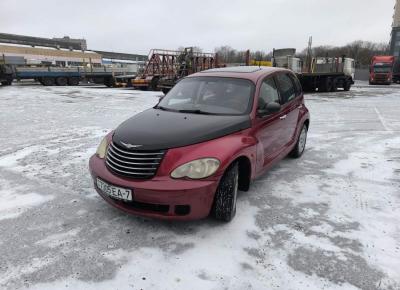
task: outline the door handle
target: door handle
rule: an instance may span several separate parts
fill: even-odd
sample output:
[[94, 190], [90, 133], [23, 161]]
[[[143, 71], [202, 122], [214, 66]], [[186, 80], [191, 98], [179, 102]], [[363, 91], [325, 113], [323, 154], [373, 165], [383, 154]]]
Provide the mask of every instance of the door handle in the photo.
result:
[[300, 109], [304, 106], [302, 105], [300, 105], [299, 104], [298, 109]]
[[287, 115], [284, 115], [280, 117], [280, 120], [282, 120], [286, 119]]

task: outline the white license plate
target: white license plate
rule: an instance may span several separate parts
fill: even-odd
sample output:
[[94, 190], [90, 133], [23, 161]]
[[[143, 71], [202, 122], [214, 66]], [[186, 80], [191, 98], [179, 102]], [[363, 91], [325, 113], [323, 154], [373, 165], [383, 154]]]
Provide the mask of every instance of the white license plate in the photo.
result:
[[130, 189], [123, 188], [114, 186], [109, 184], [98, 178], [96, 180], [97, 187], [103, 192], [109, 196], [113, 198], [114, 198], [126, 201], [132, 201], [133, 199], [132, 194], [132, 190]]

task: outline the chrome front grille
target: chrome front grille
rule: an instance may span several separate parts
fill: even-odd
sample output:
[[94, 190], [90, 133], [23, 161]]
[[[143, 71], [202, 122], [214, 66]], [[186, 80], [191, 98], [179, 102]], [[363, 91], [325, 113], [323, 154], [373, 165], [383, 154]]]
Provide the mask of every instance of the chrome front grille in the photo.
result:
[[125, 149], [118, 145], [113, 142], [111, 142], [108, 148], [106, 159], [106, 164], [108, 168], [117, 174], [133, 178], [142, 179], [149, 179], [155, 175], [165, 153], [165, 150], [149, 151], [144, 151]]

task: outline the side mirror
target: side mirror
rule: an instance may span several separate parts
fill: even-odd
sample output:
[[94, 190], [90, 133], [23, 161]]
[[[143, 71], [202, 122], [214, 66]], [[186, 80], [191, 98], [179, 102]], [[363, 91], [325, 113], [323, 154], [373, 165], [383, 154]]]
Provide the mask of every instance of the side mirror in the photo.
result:
[[270, 102], [262, 109], [258, 109], [257, 111], [257, 115], [262, 117], [264, 116], [278, 112], [281, 110], [281, 105], [278, 103], [274, 102]]

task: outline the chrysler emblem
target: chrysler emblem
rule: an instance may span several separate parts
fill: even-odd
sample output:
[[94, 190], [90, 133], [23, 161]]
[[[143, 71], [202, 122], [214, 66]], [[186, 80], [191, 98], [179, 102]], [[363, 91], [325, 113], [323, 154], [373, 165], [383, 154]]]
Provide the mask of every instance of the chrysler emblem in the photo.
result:
[[125, 147], [129, 149], [141, 147], [143, 145], [135, 145], [127, 143], [122, 142], [121, 140], [120, 142], [121, 144], [125, 146]]

